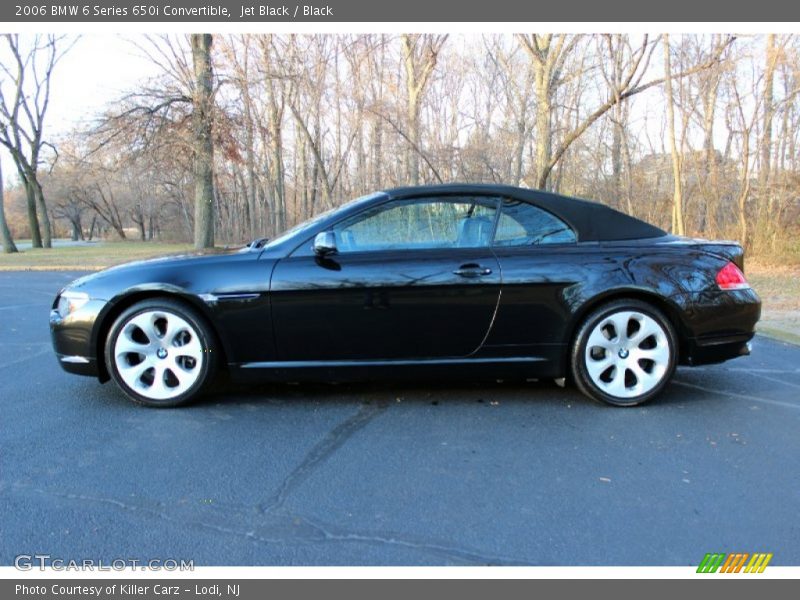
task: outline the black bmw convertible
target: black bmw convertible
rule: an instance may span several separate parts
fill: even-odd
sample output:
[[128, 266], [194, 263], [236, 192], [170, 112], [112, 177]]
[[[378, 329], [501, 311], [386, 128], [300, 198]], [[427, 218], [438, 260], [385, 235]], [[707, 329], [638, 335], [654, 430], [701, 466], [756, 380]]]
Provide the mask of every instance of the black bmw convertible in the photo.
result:
[[132, 400], [150, 406], [177, 406], [197, 398], [221, 367], [236, 381], [283, 380], [341, 381], [414, 377], [570, 379], [589, 397], [614, 405], [629, 406], [647, 402], [665, 388], [678, 365], [708, 364], [746, 355], [760, 314], [760, 300], [744, 278], [743, 249], [739, 244], [682, 238], [600, 204], [541, 191], [494, 185], [445, 185], [394, 189], [362, 197], [300, 225], [271, 241], [259, 240], [237, 251], [221, 254], [173, 257], [121, 265], [74, 281], [57, 295], [49, 318], [58, 363], [68, 372], [114, 380]]

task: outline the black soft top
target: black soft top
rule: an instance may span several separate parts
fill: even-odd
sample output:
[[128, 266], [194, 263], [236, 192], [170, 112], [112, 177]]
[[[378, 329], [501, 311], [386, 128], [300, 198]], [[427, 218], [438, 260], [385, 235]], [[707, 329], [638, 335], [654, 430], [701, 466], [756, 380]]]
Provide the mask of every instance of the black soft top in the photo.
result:
[[396, 199], [435, 195], [446, 195], [475, 194], [504, 197], [529, 202], [554, 214], [571, 226], [580, 241], [603, 241], [626, 240], [661, 237], [667, 235], [665, 231], [648, 223], [596, 202], [543, 191], [496, 184], [446, 184], [396, 188], [383, 191], [390, 197]]

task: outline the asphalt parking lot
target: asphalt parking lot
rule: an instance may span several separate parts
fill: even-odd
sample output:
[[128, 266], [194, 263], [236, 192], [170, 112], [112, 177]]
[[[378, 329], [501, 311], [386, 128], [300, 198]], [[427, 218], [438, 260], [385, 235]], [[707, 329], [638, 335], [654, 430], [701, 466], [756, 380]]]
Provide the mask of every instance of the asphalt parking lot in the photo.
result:
[[66, 559], [164, 558], [193, 559], [196, 565], [438, 565], [443, 564], [696, 565], [706, 552], [773, 552], [773, 565], [800, 565], [800, 347], [756, 337], [752, 356], [717, 366], [679, 370], [674, 384], [652, 405], [630, 409], [606, 408], [554, 383], [294, 385], [221, 389], [197, 405], [185, 409], [155, 410], [133, 406], [114, 386], [62, 373], [50, 349], [47, 315], [55, 292], [79, 273], [2, 273], [0, 282], [0, 564], [12, 564], [16, 555], [42, 553]]

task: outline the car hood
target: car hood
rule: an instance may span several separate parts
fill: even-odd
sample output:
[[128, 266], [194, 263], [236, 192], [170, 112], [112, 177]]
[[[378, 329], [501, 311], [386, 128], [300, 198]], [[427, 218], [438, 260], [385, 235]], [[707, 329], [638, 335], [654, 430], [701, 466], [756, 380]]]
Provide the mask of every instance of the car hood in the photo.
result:
[[201, 251], [190, 252], [138, 260], [120, 264], [100, 271], [98, 274], [110, 273], [132, 269], [171, 266], [187, 266], [192, 264], [197, 265], [210, 262], [215, 262], [224, 257], [235, 256], [241, 253], [241, 249], [237, 249], [231, 250], [223, 250]]
[[251, 252], [235, 249], [219, 251], [187, 253], [129, 262], [86, 275], [71, 282], [65, 289], [88, 292], [92, 297], [100, 299], [110, 299], [123, 291], [135, 288], [149, 288], [156, 289], [164, 286], [174, 289], [192, 290], [220, 284], [220, 275], [230, 270], [233, 264], [258, 260], [259, 252]]

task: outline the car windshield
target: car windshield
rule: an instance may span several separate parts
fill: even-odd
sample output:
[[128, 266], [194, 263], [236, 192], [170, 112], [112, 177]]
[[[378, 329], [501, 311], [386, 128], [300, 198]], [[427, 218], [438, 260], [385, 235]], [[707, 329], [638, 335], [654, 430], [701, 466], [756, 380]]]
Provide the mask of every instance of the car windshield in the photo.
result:
[[300, 234], [304, 231], [311, 229], [334, 213], [357, 204], [379, 197], [382, 193], [372, 193], [355, 199], [325, 211], [313, 217], [294, 226], [268, 242], [263, 248], [270, 248], [279, 245], [288, 239]]

